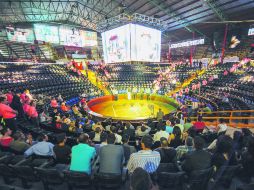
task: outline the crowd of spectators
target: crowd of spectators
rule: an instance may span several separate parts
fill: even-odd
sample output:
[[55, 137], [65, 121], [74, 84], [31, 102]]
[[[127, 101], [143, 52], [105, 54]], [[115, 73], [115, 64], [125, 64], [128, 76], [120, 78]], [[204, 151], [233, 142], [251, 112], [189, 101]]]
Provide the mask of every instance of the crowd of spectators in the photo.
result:
[[[3, 118], [3, 122], [1, 125], [0, 145], [2, 150], [11, 150], [16, 153], [24, 155], [24, 159], [34, 155], [50, 157], [54, 161], [50, 166], [60, 171], [68, 170], [85, 173], [89, 175], [102, 174], [122, 175], [128, 173], [131, 183], [135, 187], [139, 185], [134, 182], [133, 176], [143, 172], [150, 174], [152, 182], [154, 179], [154, 174], [159, 171], [159, 166], [164, 163], [170, 163], [175, 165], [176, 171], [184, 171], [188, 177], [193, 171], [206, 169], [213, 166], [215, 173], [219, 172], [221, 167], [241, 164], [241, 169], [238, 176], [244, 181], [250, 182], [254, 170], [253, 165], [254, 155], [253, 148], [254, 138], [252, 133], [247, 129], [242, 129], [242, 131], [235, 131], [233, 138], [226, 134], [228, 127], [224, 119], [221, 119], [217, 128], [209, 128], [202, 120], [202, 116], [199, 116], [197, 121], [192, 122], [189, 118], [184, 122], [183, 117], [183, 113], [180, 108], [167, 120], [160, 119], [155, 122], [150, 121], [142, 122], [136, 126], [129, 122], [112, 122], [110, 119], [103, 123], [95, 120], [87, 114], [86, 100], [83, 96], [77, 104], [68, 107], [61, 96], [48, 100], [49, 105], [47, 110], [44, 109], [37, 111], [35, 102], [39, 102], [27, 90], [22, 94], [11, 96], [11, 92], [0, 97], [0, 114]], [[51, 127], [61, 131], [61, 133], [56, 135], [56, 143], [50, 142], [47, 134], [40, 134], [35, 140], [31, 134], [24, 134], [19, 128], [17, 124], [17, 120], [26, 119], [36, 128], [40, 128], [40, 123], [48, 123]], [[67, 135], [63, 132], [71, 132], [77, 136], [77, 143], [71, 147], [66, 143]], [[213, 134], [217, 137], [209, 141], [207, 137]], [[155, 187], [151, 184], [151, 188]]]

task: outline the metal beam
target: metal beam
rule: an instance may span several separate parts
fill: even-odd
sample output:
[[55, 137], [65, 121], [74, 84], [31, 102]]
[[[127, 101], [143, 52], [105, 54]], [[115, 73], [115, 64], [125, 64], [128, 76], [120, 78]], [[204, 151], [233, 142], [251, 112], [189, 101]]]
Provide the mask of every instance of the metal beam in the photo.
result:
[[159, 9], [165, 13], [169, 16], [170, 16], [177, 22], [184, 25], [183, 26], [183, 27], [190, 32], [195, 32], [203, 36], [204, 36], [206, 35], [194, 27], [188, 26], [190, 24], [182, 24], [184, 23], [188, 23], [188, 20], [184, 19], [179, 15], [178, 17], [176, 13], [169, 7], [164, 3], [162, 5], [161, 1], [157, 0], [148, 0], [151, 4], [155, 6]]
[[215, 0], [203, 0], [204, 2], [205, 3], [210, 7], [212, 11], [216, 14], [221, 21], [223, 21], [227, 20], [227, 16], [221, 11], [219, 7], [216, 6], [216, 4]]

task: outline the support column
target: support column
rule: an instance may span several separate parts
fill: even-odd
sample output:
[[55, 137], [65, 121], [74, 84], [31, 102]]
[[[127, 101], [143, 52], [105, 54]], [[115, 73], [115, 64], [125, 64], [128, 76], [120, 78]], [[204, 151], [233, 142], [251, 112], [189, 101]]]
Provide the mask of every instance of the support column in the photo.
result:
[[221, 59], [221, 64], [223, 64], [224, 57], [225, 51], [226, 42], [228, 29], [228, 24], [226, 24], [224, 33], [224, 37], [222, 46]]

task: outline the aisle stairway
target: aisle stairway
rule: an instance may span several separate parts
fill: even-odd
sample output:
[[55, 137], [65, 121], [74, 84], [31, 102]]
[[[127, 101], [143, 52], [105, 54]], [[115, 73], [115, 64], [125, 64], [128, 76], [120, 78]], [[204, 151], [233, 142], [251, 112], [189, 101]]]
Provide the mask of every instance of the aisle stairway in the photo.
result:
[[183, 83], [178, 86], [173, 90], [168, 93], [168, 96], [171, 96], [176, 93], [180, 91], [180, 90], [184, 90], [185, 87], [189, 86], [192, 81], [197, 78], [197, 74], [198, 76], [202, 76], [205, 72], [207, 70], [203, 69], [198, 71], [197, 72], [192, 74], [191, 77], [190, 77], [183, 82]]
[[[103, 82], [97, 77], [96, 76], [96, 72], [95, 72], [91, 70], [87, 70], [87, 73], [85, 70], [81, 71], [81, 72], [83, 75], [87, 76], [88, 79], [91, 83], [104, 92], [105, 95], [109, 95], [111, 94], [107, 88], [105, 87]], [[87, 75], [88, 73], [88, 77]]]

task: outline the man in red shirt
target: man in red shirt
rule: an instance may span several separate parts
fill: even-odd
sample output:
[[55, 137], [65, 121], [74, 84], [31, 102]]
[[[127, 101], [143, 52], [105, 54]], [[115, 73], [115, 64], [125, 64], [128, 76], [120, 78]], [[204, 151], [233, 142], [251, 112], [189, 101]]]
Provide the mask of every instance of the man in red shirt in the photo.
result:
[[193, 125], [194, 129], [198, 132], [202, 133], [203, 130], [206, 126], [204, 122], [202, 120], [202, 116], [198, 116], [198, 121], [194, 122]]
[[0, 116], [3, 117], [6, 127], [11, 129], [14, 133], [15, 132], [17, 127], [16, 116], [18, 113], [18, 112], [14, 110], [9, 106], [6, 104], [8, 104], [7, 99], [6, 97], [0, 97]]

